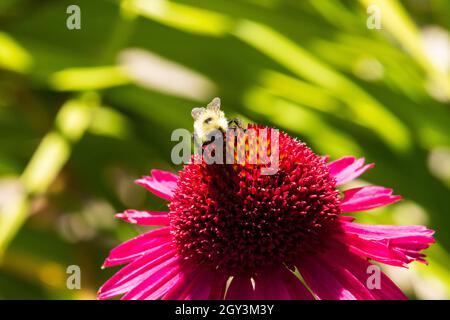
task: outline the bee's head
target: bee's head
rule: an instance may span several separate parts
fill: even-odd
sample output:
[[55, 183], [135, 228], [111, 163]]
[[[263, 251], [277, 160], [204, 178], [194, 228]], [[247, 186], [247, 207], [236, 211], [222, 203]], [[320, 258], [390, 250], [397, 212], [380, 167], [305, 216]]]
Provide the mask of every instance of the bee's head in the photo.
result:
[[220, 98], [216, 97], [205, 107], [194, 108], [191, 113], [194, 120], [194, 128], [197, 135], [203, 138], [209, 133], [215, 130], [219, 130], [226, 131], [228, 126], [227, 121], [224, 114], [220, 109]]

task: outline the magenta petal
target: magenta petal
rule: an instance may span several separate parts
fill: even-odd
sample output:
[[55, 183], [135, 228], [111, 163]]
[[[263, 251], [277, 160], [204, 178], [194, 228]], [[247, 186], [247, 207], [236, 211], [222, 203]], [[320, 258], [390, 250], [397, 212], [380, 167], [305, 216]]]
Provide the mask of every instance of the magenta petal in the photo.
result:
[[174, 264], [179, 258], [175, 256], [175, 250], [170, 250], [172, 251], [155, 252], [148, 254], [132, 262], [120, 270], [107, 281], [100, 289], [98, 293], [98, 299], [106, 299], [129, 292], [157, 271], [166, 266]]
[[211, 270], [204, 268], [198, 268], [195, 272], [196, 274], [193, 279], [191, 289], [187, 291], [186, 295], [184, 297], [185, 300], [223, 300], [224, 298], [227, 281], [229, 277], [228, 274], [221, 271], [215, 270]]
[[224, 276], [224, 273], [204, 268], [200, 266], [195, 266], [188, 267], [184, 266], [180, 272], [178, 280], [174, 286], [167, 292], [163, 298], [165, 300], [219, 300], [223, 299], [226, 285], [227, 276]]
[[[368, 261], [350, 252], [345, 248], [341, 247], [341, 250], [335, 250], [335, 259], [341, 259], [346, 264], [350, 266], [349, 270], [358, 278], [365, 284], [367, 280], [369, 275], [368, 268], [373, 265]], [[380, 288], [378, 289], [374, 288], [369, 290], [374, 299], [381, 300], [407, 300], [407, 298], [404, 294], [393, 281], [382, 272], [380, 272]]]
[[366, 260], [348, 251], [346, 247], [332, 242], [329, 249], [322, 253], [306, 259], [299, 259], [298, 264], [299, 270], [308, 285], [316, 296], [320, 299], [330, 299], [334, 300], [351, 299], [367, 300], [378, 299], [387, 299], [402, 300], [407, 298], [396, 285], [386, 276], [380, 271], [380, 288], [369, 289], [366, 282], [371, 274], [367, 271], [371, 264]]
[[385, 225], [374, 225], [354, 223], [345, 221], [343, 226], [346, 232], [356, 234], [374, 239], [397, 238], [400, 236], [404, 237], [407, 236], [413, 236], [417, 235], [431, 237], [434, 233], [434, 231], [423, 226], [417, 225], [407, 226]]
[[255, 298], [259, 300], [312, 300], [314, 298], [295, 275], [285, 267], [278, 268], [272, 268], [261, 273], [255, 279]]
[[339, 215], [339, 219], [342, 221], [347, 221], [351, 222], [355, 220], [356, 218], [352, 216], [345, 216], [341, 215], [340, 217]]
[[225, 291], [227, 283], [228, 278], [229, 280], [229, 276], [227, 273], [219, 272], [214, 272], [212, 283], [212, 287], [208, 299], [211, 300], [223, 300], [225, 296]]
[[144, 255], [148, 251], [161, 246], [170, 247], [171, 243], [170, 233], [170, 229], [166, 227], [167, 228], [161, 228], [147, 232], [129, 240], [112, 249], [108, 257], [104, 262], [103, 267], [108, 267], [129, 262]]
[[232, 280], [226, 294], [226, 300], [255, 300], [255, 293], [251, 281], [250, 277], [244, 276], [235, 276]]
[[116, 217], [121, 219], [127, 222], [140, 225], [154, 226], [165, 225], [169, 225], [169, 218], [167, 212], [153, 212], [143, 211], [131, 210], [127, 210], [122, 213], [116, 214]]
[[328, 164], [330, 175], [334, 177], [336, 181], [336, 185], [341, 185], [350, 181], [356, 178], [362, 174], [367, 170], [374, 167], [373, 162], [372, 164], [364, 165], [365, 158], [358, 159], [348, 156], [334, 161]]
[[171, 200], [179, 178], [178, 176], [172, 173], [164, 171], [158, 170], [151, 170], [151, 176], [145, 176], [135, 181], [137, 184], [142, 186], [156, 195], [166, 200]]
[[405, 266], [408, 261], [406, 257], [403, 253], [390, 249], [387, 243], [384, 244], [380, 242], [373, 242], [365, 241], [353, 235], [341, 235], [336, 239], [349, 247], [349, 250], [357, 254], [383, 263], [392, 265], [397, 266]]
[[408, 300], [408, 299], [396, 284], [388, 277], [382, 272], [381, 273], [381, 288], [378, 290], [374, 289], [372, 293], [377, 300]]
[[183, 300], [205, 300], [209, 298], [212, 290], [213, 285], [214, 275], [211, 271], [202, 270], [201, 272], [197, 271], [196, 277], [195, 275], [193, 279], [193, 284], [190, 289], [185, 296]]
[[290, 295], [288, 290], [281, 276], [281, 272], [274, 268], [265, 271], [258, 275], [255, 279], [255, 299], [262, 300], [290, 300]]
[[429, 247], [429, 245], [435, 242], [433, 236], [434, 231], [422, 226], [397, 226], [375, 225], [367, 225], [343, 221], [341, 225], [344, 233], [337, 236], [341, 242], [346, 243], [351, 251], [371, 259], [384, 263], [397, 266], [404, 266], [413, 261], [426, 262], [421, 251]]
[[289, 293], [291, 301], [292, 300], [314, 300], [314, 297], [308, 290], [304, 285], [293, 273], [286, 269], [282, 272], [282, 276], [287, 289]]
[[[297, 266], [306, 283], [319, 300], [354, 300], [358, 299], [358, 292], [362, 290], [356, 286], [363, 286], [359, 283], [355, 285], [350, 285], [347, 283], [357, 282], [348, 280], [353, 280], [346, 270], [333, 264], [331, 265], [326, 264], [322, 259], [310, 257], [312, 258], [308, 258], [302, 259], [298, 262]], [[351, 279], [344, 279], [348, 277]]]
[[180, 261], [177, 257], [170, 259], [151, 270], [142, 281], [122, 297], [122, 300], [155, 300], [160, 298], [164, 295], [176, 284], [179, 279]]
[[152, 170], [151, 171], [151, 175], [157, 180], [161, 182], [168, 183], [168, 184], [173, 183], [175, 184], [174, 187], [178, 181], [179, 177], [175, 174], [171, 172], [160, 170], [154, 169]]
[[180, 268], [180, 269], [176, 283], [170, 288], [162, 298], [164, 300], [183, 300], [190, 289], [192, 285], [192, 275], [194, 274], [193, 267], [188, 267], [185, 265]]
[[401, 197], [392, 195], [392, 189], [390, 189], [378, 186], [367, 186], [365, 187], [355, 188], [344, 191], [344, 198], [341, 202], [340, 208], [342, 212], [351, 212], [367, 210], [390, 204], [399, 201]]

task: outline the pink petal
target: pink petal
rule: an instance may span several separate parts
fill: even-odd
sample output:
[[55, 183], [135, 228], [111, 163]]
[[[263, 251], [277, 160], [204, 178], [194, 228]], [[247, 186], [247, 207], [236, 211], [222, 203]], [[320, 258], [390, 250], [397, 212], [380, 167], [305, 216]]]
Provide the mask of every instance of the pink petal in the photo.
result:
[[372, 292], [373, 296], [378, 300], [408, 300], [408, 299], [396, 284], [388, 277], [382, 272], [380, 273], [381, 277], [381, 288], [379, 289], [373, 289]]
[[180, 262], [178, 258], [173, 258], [153, 269], [151, 272], [147, 273], [146, 278], [143, 278], [142, 281], [122, 297], [122, 300], [155, 300], [160, 298], [164, 295], [176, 284], [179, 279]]
[[415, 260], [426, 263], [424, 259], [425, 255], [420, 252], [429, 247], [429, 245], [435, 242], [433, 235], [434, 231], [422, 226], [397, 226], [375, 225], [366, 225], [350, 222], [343, 221], [341, 225], [344, 232], [336, 237], [342, 242], [346, 243], [350, 250], [359, 255], [384, 263], [397, 266], [405, 266], [409, 263]]
[[[342, 248], [339, 250], [334, 249], [334, 259], [341, 259], [350, 266], [354, 266], [353, 268], [349, 268], [354, 275], [358, 278], [365, 284], [368, 278], [372, 273], [367, 271], [372, 264], [368, 261], [352, 253], [347, 249], [347, 248], [334, 244], [337, 246], [334, 248]], [[381, 300], [407, 300], [407, 298], [397, 285], [382, 272], [380, 270], [380, 289], [373, 288], [369, 290], [374, 299]]]
[[358, 291], [365, 291], [361, 283], [354, 279], [346, 270], [334, 263], [330, 265], [325, 263], [321, 258], [304, 258], [298, 262], [297, 266], [306, 283], [318, 299], [323, 300], [356, 300], [360, 296]]
[[145, 176], [135, 181], [139, 185], [144, 187], [159, 197], [169, 201], [171, 200], [179, 178], [178, 176], [172, 173], [166, 171], [156, 170], [151, 170], [151, 176]]
[[154, 226], [163, 225], [169, 225], [170, 221], [167, 212], [152, 212], [132, 210], [127, 210], [122, 213], [116, 214], [116, 217], [121, 219], [127, 222], [140, 225]]
[[163, 246], [167, 247], [171, 245], [171, 240], [170, 229], [166, 227], [153, 230], [149, 232], [140, 235], [127, 241], [112, 249], [108, 257], [104, 262], [103, 267], [107, 267], [130, 262], [142, 256], [151, 250]]
[[402, 300], [407, 298], [396, 285], [385, 275], [380, 270], [380, 288], [369, 289], [366, 283], [371, 274], [367, 271], [371, 264], [366, 260], [348, 251], [346, 247], [340, 244], [334, 242], [330, 242], [327, 249], [323, 252], [318, 254], [314, 257], [309, 257], [305, 259], [299, 259], [298, 264], [299, 270], [307, 284], [319, 299], [329, 299], [333, 300], [352, 299], [368, 300], [375, 299], [387, 299]]
[[[217, 282], [218, 278], [224, 278], [217, 270], [212, 270], [200, 266], [185, 268], [180, 272], [180, 276], [177, 282], [166, 294], [163, 298], [165, 300], [201, 300], [214, 299], [214, 300], [223, 298], [223, 294], [225, 289], [225, 281]], [[222, 294], [219, 296], [215, 295], [219, 290]], [[220, 285], [220, 288], [216, 287]]]
[[407, 260], [404, 254], [395, 251], [389, 248], [387, 244], [380, 243], [376, 242], [372, 243], [363, 241], [363, 240], [355, 236], [351, 235], [344, 235], [346, 236], [337, 237], [337, 240], [341, 242], [346, 244], [349, 248], [349, 250], [357, 254], [383, 263], [392, 265], [397, 266], [406, 266]]
[[188, 267], [184, 265], [180, 270], [178, 274], [178, 278], [176, 283], [170, 288], [162, 298], [164, 300], [183, 300], [190, 289], [192, 285], [192, 276], [195, 272], [192, 267]]
[[251, 281], [250, 277], [244, 276], [235, 276], [232, 280], [230, 285], [226, 293], [226, 300], [255, 300], [255, 293]]
[[160, 252], [153, 252], [135, 260], [120, 270], [114, 275], [99, 289], [98, 296], [99, 299], [107, 299], [128, 292], [140, 284], [146, 279], [159, 270], [175, 264], [179, 259], [176, 255], [175, 249], [170, 251]]
[[358, 177], [367, 170], [374, 167], [374, 164], [363, 165], [365, 160], [364, 158], [357, 159], [350, 156], [348, 156], [334, 161], [328, 164], [330, 175], [334, 177], [336, 181], [336, 185], [341, 185], [350, 181]]
[[255, 298], [259, 300], [313, 300], [314, 298], [295, 275], [285, 267], [278, 268], [272, 268], [261, 273], [255, 279]]
[[401, 198], [401, 196], [392, 196], [392, 189], [390, 189], [378, 186], [367, 186], [365, 187], [355, 188], [344, 191], [344, 198], [341, 202], [340, 208], [342, 212], [351, 212], [367, 210], [390, 204], [399, 201]]
[[339, 215], [339, 219], [342, 221], [347, 221], [351, 222], [355, 220], [356, 218], [352, 216], [345, 216], [341, 215], [340, 217]]
[[382, 239], [386, 237], [386, 236], [401, 235], [403, 236], [418, 233], [425, 235], [433, 235], [434, 231], [423, 226], [419, 225], [402, 226], [392, 225], [376, 225], [353, 223], [349, 223], [349, 221], [344, 220], [345, 226], [346, 231], [353, 233], [364, 234], [369, 235], [374, 238], [378, 239]]
[[216, 272], [215, 271], [214, 276], [212, 283], [213, 283], [208, 299], [211, 300], [223, 300], [225, 297], [225, 291], [227, 283], [228, 278], [229, 280], [229, 275], [226, 273], [220, 272]]
[[291, 301], [292, 300], [314, 300], [314, 297], [308, 290], [304, 285], [293, 273], [288, 270], [285, 270], [282, 274], [283, 279], [289, 293]]
[[204, 300], [208, 299], [211, 293], [212, 287], [214, 284], [213, 282], [214, 276], [213, 272], [204, 270], [197, 273], [193, 280], [193, 285], [187, 293], [184, 298], [186, 300]]
[[[260, 300], [290, 300], [290, 295], [288, 290], [284, 282], [280, 272], [276, 269], [271, 269], [259, 275], [255, 279], [255, 299]], [[300, 283], [299, 279], [296, 280]]]

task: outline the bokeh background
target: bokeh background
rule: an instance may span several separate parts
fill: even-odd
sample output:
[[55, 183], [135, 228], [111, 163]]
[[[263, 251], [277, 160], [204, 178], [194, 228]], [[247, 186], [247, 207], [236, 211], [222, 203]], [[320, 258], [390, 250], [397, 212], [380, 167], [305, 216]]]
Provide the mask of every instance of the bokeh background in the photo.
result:
[[[179, 170], [170, 160], [171, 132], [177, 128], [192, 128], [191, 108], [203, 105], [219, 95], [227, 115], [278, 127], [307, 142], [317, 153], [330, 155], [332, 160], [345, 155], [363, 156], [378, 165], [356, 184], [373, 183], [394, 188], [405, 200], [389, 207], [357, 214], [360, 222], [396, 224], [424, 224], [436, 230], [437, 244], [427, 251], [429, 266], [413, 263], [409, 270], [386, 268], [386, 272], [414, 299], [450, 299], [450, 39], [450, 2], [446, 0], [364, 0], [356, 1], [314, 0], [190, 0], [176, 1], [154, 0], [70, 0], [1, 0], [0, 5], [0, 299], [94, 299], [97, 288], [116, 270], [100, 270], [103, 260], [113, 246], [145, 230], [114, 220], [114, 214], [127, 208], [164, 210], [164, 203], [132, 182], [152, 168]], [[66, 267], [77, 264], [81, 269], [81, 290], [67, 290], [66, 285]], [[81, 30], [69, 30], [66, 26], [67, 6], [77, 4], [81, 10]], [[381, 29], [368, 28], [367, 17], [381, 13]]]

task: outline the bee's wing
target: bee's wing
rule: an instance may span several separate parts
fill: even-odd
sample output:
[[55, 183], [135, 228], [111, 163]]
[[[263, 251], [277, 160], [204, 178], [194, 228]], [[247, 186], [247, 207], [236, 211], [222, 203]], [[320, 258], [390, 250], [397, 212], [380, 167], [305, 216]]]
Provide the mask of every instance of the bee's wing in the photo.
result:
[[218, 112], [220, 109], [221, 101], [219, 97], [215, 97], [207, 106], [207, 109], [213, 111]]
[[191, 114], [194, 120], [197, 120], [200, 116], [200, 115], [206, 111], [206, 109], [202, 107], [197, 107], [199, 108], [193, 108], [191, 112]]

